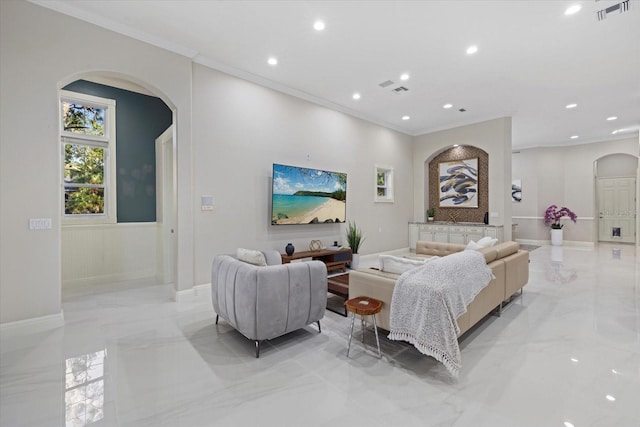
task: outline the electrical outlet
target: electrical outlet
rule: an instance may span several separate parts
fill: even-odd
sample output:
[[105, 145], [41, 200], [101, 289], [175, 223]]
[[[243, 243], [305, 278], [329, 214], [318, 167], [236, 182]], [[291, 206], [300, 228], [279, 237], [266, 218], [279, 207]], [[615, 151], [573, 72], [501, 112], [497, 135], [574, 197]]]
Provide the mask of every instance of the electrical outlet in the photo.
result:
[[51, 229], [52, 227], [52, 219], [50, 218], [30, 218], [29, 221], [29, 229], [32, 230], [40, 230]]

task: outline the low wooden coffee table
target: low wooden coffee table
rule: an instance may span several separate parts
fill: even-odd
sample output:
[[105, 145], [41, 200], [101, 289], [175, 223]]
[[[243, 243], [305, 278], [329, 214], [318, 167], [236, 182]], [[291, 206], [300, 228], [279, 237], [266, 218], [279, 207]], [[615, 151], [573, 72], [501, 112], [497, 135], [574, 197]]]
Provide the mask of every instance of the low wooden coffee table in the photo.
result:
[[[346, 301], [348, 299], [349, 279], [349, 273], [337, 275], [328, 278], [328, 292], [341, 297]], [[347, 310], [343, 305], [343, 311], [338, 311], [331, 308], [327, 305], [327, 309], [331, 311], [344, 316], [347, 317]]]

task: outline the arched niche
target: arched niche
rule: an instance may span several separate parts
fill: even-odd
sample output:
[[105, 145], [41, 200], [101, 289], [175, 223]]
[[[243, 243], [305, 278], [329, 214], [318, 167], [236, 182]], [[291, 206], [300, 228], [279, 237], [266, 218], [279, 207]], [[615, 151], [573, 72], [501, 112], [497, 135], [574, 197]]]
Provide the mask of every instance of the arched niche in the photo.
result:
[[[487, 152], [477, 147], [469, 145], [463, 145], [456, 147], [449, 147], [435, 153], [426, 160], [424, 164], [425, 194], [425, 202], [424, 211], [431, 207], [435, 209], [434, 220], [439, 221], [449, 221], [453, 217], [459, 222], [471, 222], [480, 223], [484, 221], [485, 214], [489, 209], [489, 196], [488, 191], [489, 175], [488, 171], [489, 163], [489, 157]], [[469, 159], [478, 158], [478, 208], [444, 207], [439, 207], [439, 163]]]

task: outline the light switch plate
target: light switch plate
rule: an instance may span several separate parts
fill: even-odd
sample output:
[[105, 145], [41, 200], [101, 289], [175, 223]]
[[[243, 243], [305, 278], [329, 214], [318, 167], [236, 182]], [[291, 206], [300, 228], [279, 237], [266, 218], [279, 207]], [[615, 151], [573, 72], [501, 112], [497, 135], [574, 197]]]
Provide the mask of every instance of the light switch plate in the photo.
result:
[[201, 210], [204, 211], [212, 211], [214, 208], [214, 201], [213, 196], [209, 195], [204, 195], [202, 196], [201, 197]]

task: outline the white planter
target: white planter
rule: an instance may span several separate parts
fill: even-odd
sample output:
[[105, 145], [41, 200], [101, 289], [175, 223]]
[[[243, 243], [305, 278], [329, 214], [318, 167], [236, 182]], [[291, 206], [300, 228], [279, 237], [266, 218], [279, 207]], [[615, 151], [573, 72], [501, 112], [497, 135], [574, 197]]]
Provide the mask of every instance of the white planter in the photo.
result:
[[359, 261], [360, 255], [358, 254], [352, 254], [352, 260], [350, 264], [350, 268], [353, 270], [358, 269], [359, 267]]
[[551, 229], [551, 244], [554, 246], [561, 246], [563, 243], [563, 230], [561, 229]]

